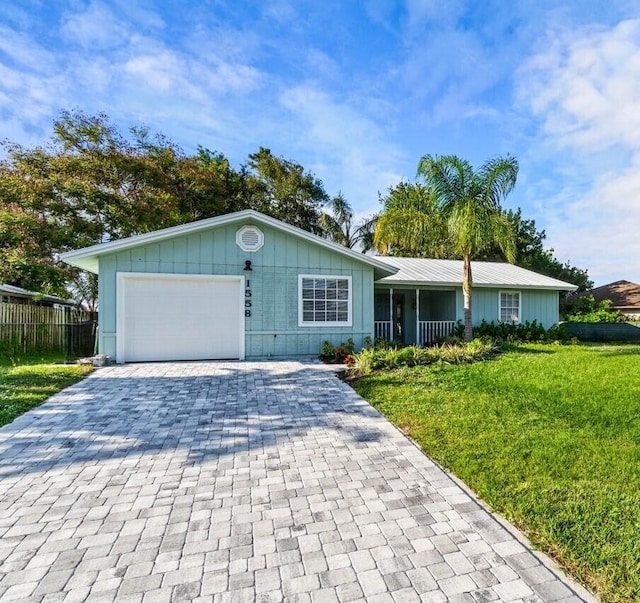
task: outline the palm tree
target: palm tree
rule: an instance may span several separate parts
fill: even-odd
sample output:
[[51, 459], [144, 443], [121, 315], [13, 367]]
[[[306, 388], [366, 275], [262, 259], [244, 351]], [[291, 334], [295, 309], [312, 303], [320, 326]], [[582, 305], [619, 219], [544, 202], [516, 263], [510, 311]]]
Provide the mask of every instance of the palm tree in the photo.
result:
[[491, 247], [496, 246], [501, 250], [508, 262], [513, 263], [515, 259], [515, 238], [512, 226], [501, 208], [501, 200], [512, 191], [517, 178], [518, 164], [514, 157], [496, 158], [486, 161], [476, 172], [469, 162], [452, 155], [438, 157], [425, 154], [419, 162], [417, 173], [422, 177], [437, 199], [439, 208], [446, 216], [449, 239], [454, 253], [463, 259], [463, 284], [465, 340], [469, 341], [472, 337], [472, 279], [471, 258]]
[[447, 234], [445, 216], [438, 206], [438, 200], [430, 189], [424, 185], [405, 182], [401, 182], [389, 190], [387, 196], [381, 200], [384, 208], [378, 218], [373, 239], [374, 247], [384, 255], [399, 255], [416, 257], [448, 258], [450, 247], [447, 243]]
[[373, 240], [373, 233], [378, 216], [376, 213], [353, 226], [353, 211], [350, 205], [341, 193], [340, 193], [327, 203], [331, 213], [321, 213], [319, 221], [327, 238], [350, 249], [360, 244], [364, 253], [372, 248]]

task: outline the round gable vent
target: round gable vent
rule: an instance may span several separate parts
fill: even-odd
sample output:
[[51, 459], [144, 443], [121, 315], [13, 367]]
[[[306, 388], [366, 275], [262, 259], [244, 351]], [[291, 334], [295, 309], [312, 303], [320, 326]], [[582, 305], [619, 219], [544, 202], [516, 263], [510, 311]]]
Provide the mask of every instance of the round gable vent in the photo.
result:
[[262, 231], [255, 226], [245, 225], [236, 232], [236, 243], [244, 252], [255, 252], [262, 248], [264, 244], [264, 235]]

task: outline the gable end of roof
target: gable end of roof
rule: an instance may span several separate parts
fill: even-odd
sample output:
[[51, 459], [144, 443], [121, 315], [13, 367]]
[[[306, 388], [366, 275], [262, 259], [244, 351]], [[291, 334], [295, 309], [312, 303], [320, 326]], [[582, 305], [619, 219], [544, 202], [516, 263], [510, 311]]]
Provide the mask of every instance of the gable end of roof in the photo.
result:
[[272, 227], [280, 231], [297, 237], [373, 267], [378, 275], [389, 275], [395, 273], [396, 269], [375, 258], [350, 249], [254, 210], [245, 210], [193, 222], [96, 245], [64, 253], [60, 256], [63, 261], [74, 266], [97, 274], [99, 267], [99, 257], [108, 254], [126, 250], [140, 246], [163, 241], [174, 237], [191, 234], [226, 225], [241, 222], [257, 223]]

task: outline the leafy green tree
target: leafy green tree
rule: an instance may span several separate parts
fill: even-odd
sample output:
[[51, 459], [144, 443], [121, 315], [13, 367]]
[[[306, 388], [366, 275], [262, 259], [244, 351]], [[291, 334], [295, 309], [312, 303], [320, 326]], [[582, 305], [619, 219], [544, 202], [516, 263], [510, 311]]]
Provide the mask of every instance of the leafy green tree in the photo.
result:
[[322, 181], [296, 163], [273, 155], [269, 149], [261, 147], [258, 152], [251, 154], [247, 163], [250, 172], [243, 171], [242, 175], [244, 202], [246, 206], [318, 235], [324, 234], [320, 221], [321, 209], [330, 199], [324, 188]]
[[63, 269], [53, 258], [47, 248], [60, 242], [62, 235], [53, 223], [41, 212], [24, 211], [19, 204], [9, 200], [14, 195], [19, 195], [19, 189], [13, 189], [8, 195], [3, 195], [3, 189], [7, 184], [7, 180], [3, 180], [0, 167], [0, 195], [6, 199], [0, 202], [0, 282], [11, 284], [35, 291], [66, 297], [65, 285], [71, 274]]
[[620, 312], [612, 308], [613, 302], [609, 299], [604, 299], [599, 302], [597, 302], [593, 295], [581, 295], [565, 308], [565, 315], [564, 320], [572, 322], [587, 322], [591, 323], [608, 322], [624, 322], [628, 320], [626, 316]]
[[437, 199], [437, 206], [446, 218], [449, 243], [454, 253], [462, 257], [464, 267], [462, 282], [464, 310], [465, 340], [472, 340], [472, 278], [471, 259], [496, 245], [509, 263], [515, 261], [515, 238], [513, 228], [500, 206], [503, 198], [511, 192], [516, 182], [518, 170], [517, 160], [512, 157], [490, 159], [475, 171], [469, 162], [452, 155], [439, 157], [426, 155], [420, 160], [417, 171]]
[[373, 245], [373, 234], [377, 219], [377, 215], [370, 216], [356, 224], [353, 223], [353, 211], [351, 206], [340, 192], [328, 202], [327, 206], [331, 213], [323, 212], [320, 216], [320, 224], [323, 228], [325, 237], [339, 244], [351, 249], [360, 246], [363, 253], [370, 250]]
[[[579, 291], [584, 291], [592, 288], [593, 283], [590, 279], [587, 271], [573, 266], [568, 262], [562, 263], [554, 257], [554, 249], [545, 249], [544, 244], [547, 235], [544, 230], [538, 232], [534, 219], [523, 219], [521, 209], [516, 211], [510, 210], [505, 213], [515, 232], [516, 260], [517, 265], [560, 280], [571, 283], [577, 286]], [[496, 261], [502, 259], [501, 251], [496, 246], [479, 255], [477, 259]]]
[[439, 205], [435, 193], [428, 187], [420, 184], [401, 182], [394, 187], [390, 188], [386, 196], [381, 201], [383, 208], [378, 218], [374, 236], [374, 245], [382, 254], [415, 257], [450, 258], [453, 250], [449, 244], [446, 218]]
[[88, 116], [81, 112], [63, 112], [54, 124], [52, 142], [47, 146], [28, 149], [16, 144], [6, 143], [7, 158], [0, 163], [0, 280], [43, 292], [67, 295], [66, 284], [77, 278], [78, 272], [58, 261], [60, 252], [219, 214], [226, 210], [229, 197], [228, 181], [230, 168], [222, 157], [186, 157], [180, 149], [159, 135], [153, 136], [144, 128], [131, 128], [129, 138], [123, 137], [104, 115]]

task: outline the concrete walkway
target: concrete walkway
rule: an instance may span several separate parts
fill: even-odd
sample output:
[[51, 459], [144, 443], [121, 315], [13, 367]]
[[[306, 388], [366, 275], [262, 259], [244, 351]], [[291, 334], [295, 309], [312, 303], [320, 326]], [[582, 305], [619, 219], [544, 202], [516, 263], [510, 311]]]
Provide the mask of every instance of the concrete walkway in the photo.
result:
[[101, 369], [0, 430], [0, 599], [26, 601], [339, 601], [400, 602], [423, 601], [592, 601], [587, 593], [567, 580], [486, 510], [387, 421], [322, 365], [285, 362], [143, 364]]

